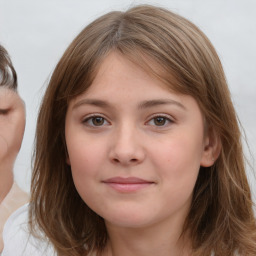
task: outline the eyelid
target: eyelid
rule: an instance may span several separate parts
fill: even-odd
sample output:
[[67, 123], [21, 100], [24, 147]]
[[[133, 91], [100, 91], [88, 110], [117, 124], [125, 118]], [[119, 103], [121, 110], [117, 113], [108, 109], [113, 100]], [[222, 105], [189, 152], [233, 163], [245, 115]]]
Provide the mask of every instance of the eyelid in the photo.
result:
[[[91, 113], [93, 114], [89, 114], [85, 116], [82, 118], [82, 122], [83, 124], [87, 124], [87, 126], [92, 127], [97, 127], [97, 126], [93, 125], [89, 125], [88, 122], [91, 119], [97, 117], [103, 118], [105, 122], [106, 121], [109, 125], [111, 123], [109, 122], [107, 117], [104, 117], [106, 116], [100, 113]], [[106, 126], [104, 125], [100, 126], [98, 126], [99, 127]]]
[[104, 114], [100, 113], [93, 113], [89, 114], [86, 114], [85, 117], [84, 115], [82, 119], [84, 120], [94, 117], [101, 117], [107, 120], [108, 120], [108, 116], [107, 118]]
[[8, 112], [11, 110], [9, 109], [0, 109], [0, 113], [1, 115], [5, 115], [9, 113]]
[[152, 119], [153, 119], [157, 117], [163, 117], [171, 121], [172, 122], [176, 121], [175, 120], [175, 118], [168, 114], [161, 113], [157, 113], [152, 115], [147, 119], [148, 121], [147, 122], [151, 120]]
[[[171, 116], [168, 114], [160, 113], [156, 113], [158, 114], [154, 114], [150, 116], [147, 120], [149, 120], [144, 124], [149, 125], [149, 122], [153, 120], [155, 118], [160, 117], [164, 118], [170, 123], [174, 123], [175, 121], [175, 119]], [[155, 126], [160, 128], [163, 127], [162, 128], [167, 126], [166, 124], [162, 126], [161, 126]]]

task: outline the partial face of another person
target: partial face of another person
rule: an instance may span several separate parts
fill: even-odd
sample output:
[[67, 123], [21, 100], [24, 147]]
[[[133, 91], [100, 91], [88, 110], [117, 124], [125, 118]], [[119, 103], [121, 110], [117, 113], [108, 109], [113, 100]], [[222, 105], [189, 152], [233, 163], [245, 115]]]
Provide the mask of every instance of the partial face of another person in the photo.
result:
[[2, 163], [6, 161], [10, 162], [14, 161], [19, 151], [21, 145], [25, 127], [25, 107], [24, 103], [18, 94], [14, 91], [5, 87], [0, 87], [0, 162]]
[[147, 73], [134, 64], [117, 53], [112, 52], [101, 64], [95, 79], [87, 91], [71, 101], [69, 105], [66, 117], [65, 134], [68, 153], [67, 162], [71, 167], [74, 182], [78, 192], [86, 204], [94, 211], [105, 219], [106, 224], [120, 227], [143, 228], [162, 223], [174, 222], [178, 220], [184, 220], [190, 206], [192, 194], [197, 178], [200, 166], [208, 166], [212, 164], [209, 158], [209, 139], [205, 130], [204, 119], [197, 103], [194, 98], [172, 92], [164, 84]]

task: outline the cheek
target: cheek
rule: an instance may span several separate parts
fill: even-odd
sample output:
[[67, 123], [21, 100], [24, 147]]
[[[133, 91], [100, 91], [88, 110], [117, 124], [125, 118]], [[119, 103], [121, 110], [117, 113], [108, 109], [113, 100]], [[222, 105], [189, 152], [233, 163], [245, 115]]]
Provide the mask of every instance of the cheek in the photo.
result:
[[84, 202], [93, 210], [97, 204], [102, 205], [104, 202], [97, 203], [97, 201], [103, 197], [100, 192], [95, 185], [100, 181], [100, 171], [104, 163], [101, 162], [102, 157], [102, 153], [100, 149], [89, 144], [91, 146], [86, 146], [82, 145], [79, 147], [72, 148], [72, 147], [69, 148], [69, 152], [70, 156], [69, 157], [72, 175], [75, 187], [78, 193]]
[[175, 168], [181, 165], [185, 166], [187, 165], [196, 166], [200, 165], [200, 161], [202, 156], [203, 150], [202, 142], [199, 138], [198, 140], [192, 139], [188, 136], [181, 136], [179, 137], [171, 138], [164, 141], [160, 143], [155, 143], [154, 149], [155, 159], [160, 159], [159, 163], [165, 163], [166, 165], [170, 165]]
[[74, 147], [70, 147], [68, 148], [69, 156], [69, 163], [71, 167], [71, 170], [74, 183], [78, 193], [79, 193], [81, 197], [85, 202], [85, 195], [88, 195], [88, 191], [90, 194], [90, 190], [91, 180], [93, 176], [94, 178], [96, 166], [95, 165], [95, 154], [92, 154], [90, 150], [87, 150], [87, 147], [82, 147], [82, 146], [78, 148]]
[[198, 176], [200, 165], [200, 156], [199, 149], [196, 145], [192, 143], [188, 143], [188, 140], [179, 139], [171, 142], [165, 145], [165, 150], [161, 149], [161, 145], [159, 148], [155, 148], [155, 152], [158, 152], [155, 161], [155, 169], [160, 170], [159, 173], [160, 183], [162, 184], [163, 192], [164, 192], [162, 198], [164, 204], [169, 205], [167, 211], [168, 212], [172, 212], [185, 207], [189, 208], [195, 184]]
[[3, 153], [1, 152], [6, 151], [6, 153], [5, 154], [14, 159], [18, 153], [20, 149], [22, 143], [25, 127], [25, 121], [24, 114], [22, 115], [23, 114], [19, 112], [17, 113], [13, 113], [12, 116], [2, 120], [0, 120], [0, 136], [1, 156]]
[[6, 141], [2, 136], [0, 133], [0, 160], [2, 161], [5, 157], [7, 155], [8, 149], [8, 145]]
[[5, 127], [11, 129], [5, 129], [3, 132], [3, 129], [0, 133], [0, 159], [11, 161], [14, 161], [18, 153], [21, 146], [22, 138], [23, 138], [23, 134], [24, 133], [20, 134], [19, 129], [16, 130], [11, 127]]
[[169, 185], [178, 191], [183, 188], [188, 187], [189, 190], [192, 190], [195, 184], [198, 174], [200, 166], [200, 162], [202, 154], [202, 142], [198, 139], [193, 139], [189, 136], [177, 136], [160, 144], [156, 147], [154, 147], [154, 159], [157, 170], [162, 170], [161, 173], [162, 182], [168, 181]]
[[79, 193], [83, 193], [83, 190], [87, 190], [90, 185], [92, 180], [97, 180], [99, 175], [100, 169], [103, 165], [102, 161], [104, 153], [102, 147], [101, 147], [95, 143], [91, 143], [87, 139], [87, 141], [79, 139], [76, 140], [73, 136], [73, 140], [69, 142], [69, 144], [67, 140], [67, 146], [69, 158], [69, 165], [70, 163], [73, 179]]
[[69, 160], [72, 171], [73, 174], [74, 172], [74, 175], [83, 176], [89, 175], [94, 173], [97, 165], [97, 157], [98, 155], [92, 147], [86, 146], [83, 144], [78, 143], [75, 145], [70, 145], [68, 146], [68, 150]]

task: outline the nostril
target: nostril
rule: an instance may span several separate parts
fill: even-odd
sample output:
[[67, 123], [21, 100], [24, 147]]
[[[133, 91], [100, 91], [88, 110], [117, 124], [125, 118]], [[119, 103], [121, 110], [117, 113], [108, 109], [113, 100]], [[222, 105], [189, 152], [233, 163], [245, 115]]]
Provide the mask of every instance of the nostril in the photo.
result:
[[135, 158], [129, 159], [131, 160], [125, 161], [121, 161], [117, 158], [113, 158], [112, 161], [115, 163], [119, 163], [124, 162], [125, 163], [126, 162], [127, 164], [130, 163], [137, 163], [138, 161], [139, 160]]

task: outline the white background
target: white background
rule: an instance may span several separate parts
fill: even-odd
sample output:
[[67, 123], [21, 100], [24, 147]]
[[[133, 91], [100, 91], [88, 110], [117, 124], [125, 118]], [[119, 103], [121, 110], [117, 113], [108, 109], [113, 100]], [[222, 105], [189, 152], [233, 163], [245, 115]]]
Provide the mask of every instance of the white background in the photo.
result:
[[[115, 0], [96, 0], [92, 1], [82, 0], [0, 0], [0, 43], [4, 45], [11, 55], [15, 67], [18, 74], [19, 88], [19, 93], [26, 103], [27, 115], [27, 121], [26, 130], [22, 147], [15, 165], [15, 179], [22, 188], [29, 192], [31, 169], [31, 158], [38, 107], [51, 73], [64, 51], [71, 41], [81, 30], [87, 24], [99, 16], [111, 10], [124, 10], [136, 4], [145, 3], [155, 4], [167, 8], [188, 18], [203, 30], [213, 43], [220, 57], [224, 67], [234, 103], [245, 131], [252, 156], [256, 156], [256, 0], [173, 0], [143, 1]], [[250, 183], [256, 195], [256, 182], [248, 170]], [[253, 160], [246, 149], [246, 153], [255, 170]]]

